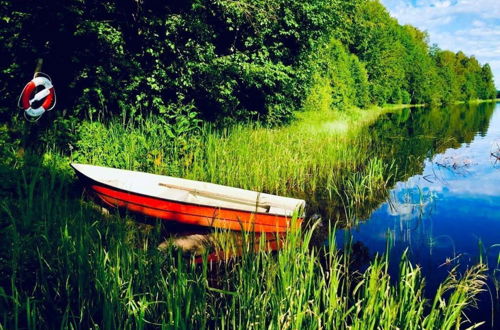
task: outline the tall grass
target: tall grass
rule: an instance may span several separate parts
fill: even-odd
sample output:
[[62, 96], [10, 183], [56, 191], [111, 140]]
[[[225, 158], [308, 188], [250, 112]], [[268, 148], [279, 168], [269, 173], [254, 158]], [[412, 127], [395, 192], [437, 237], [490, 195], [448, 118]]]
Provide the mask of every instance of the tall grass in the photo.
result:
[[[482, 289], [484, 278], [484, 265], [473, 267], [460, 279], [454, 271], [440, 287], [434, 300], [424, 298], [424, 280], [419, 267], [412, 266], [404, 255], [401, 261], [399, 279], [392, 279], [388, 272], [388, 259], [378, 257], [365, 272], [354, 274], [351, 269], [351, 254], [337, 250], [334, 230], [329, 230], [329, 244], [321, 248], [309, 248], [315, 226], [305, 230], [288, 233], [278, 253], [255, 249], [254, 244], [265, 244], [265, 240], [254, 240], [251, 233], [244, 233], [238, 244], [242, 255], [227, 263], [212, 264], [205, 261], [198, 266], [172, 245], [162, 249], [157, 248], [164, 239], [160, 226], [149, 227], [116, 215], [104, 215], [80, 199], [69, 179], [64, 179], [65, 170], [47, 159], [30, 167], [28, 161], [23, 169], [13, 170], [12, 175], [16, 179], [10, 194], [2, 199], [0, 223], [2, 248], [0, 254], [0, 325], [4, 328], [101, 328], [105, 329], [152, 328], [235, 328], [280, 329], [325, 328], [329, 329], [420, 328], [452, 329], [467, 324], [463, 311], [474, 302], [474, 298]], [[226, 249], [232, 244], [224, 238]]]
[[[424, 297], [425, 284], [419, 267], [413, 266], [403, 255], [398, 278], [390, 278], [387, 257], [377, 257], [365, 271], [353, 271], [353, 254], [348, 250], [340, 251], [335, 244], [335, 231], [324, 225], [321, 230], [327, 230], [328, 244], [321, 247], [311, 247], [319, 225], [315, 223], [304, 229], [279, 238], [279, 252], [272, 252], [264, 238], [251, 233], [242, 233], [236, 238], [229, 232], [212, 233], [218, 248], [229, 261], [220, 263], [208, 262], [210, 251], [202, 250], [202, 257], [188, 255], [175, 244], [165, 244], [165, 232], [161, 224], [147, 225], [117, 214], [104, 215], [82, 197], [72, 177], [67, 158], [48, 153], [41, 157], [27, 153], [13, 165], [1, 169], [9, 179], [0, 195], [0, 328], [232, 328], [284, 329], [315, 328], [339, 329], [408, 328], [456, 328], [468, 324], [463, 313], [483, 288], [485, 268], [481, 263], [460, 277], [455, 269], [438, 290], [433, 301]], [[217, 131], [207, 125], [197, 135], [181, 135], [173, 138], [160, 120], [148, 119], [136, 128], [119, 124], [83, 123], [81, 137], [70, 159], [74, 161], [173, 175], [308, 199], [310, 209], [326, 204], [331, 214], [354, 223], [362, 214], [365, 204], [377, 204], [391, 180], [392, 165], [370, 157], [371, 139], [362, 130], [385, 110], [370, 111], [300, 113], [301, 119], [288, 127], [275, 129], [241, 126], [225, 131]]]
[[497, 328], [498, 326], [495, 316], [499, 315], [500, 309], [500, 252], [497, 251], [500, 249], [500, 244], [494, 244], [490, 246], [484, 246], [482, 240], [479, 240], [479, 249], [480, 253], [479, 257], [479, 261], [487, 266], [489, 270], [489, 282], [487, 282], [488, 287], [491, 300], [491, 328]]
[[330, 111], [310, 111], [297, 114], [300, 118], [290, 126], [272, 129], [253, 125], [241, 125], [220, 131], [206, 124], [198, 134], [172, 139], [160, 121], [149, 118], [139, 127], [123, 127], [119, 122], [106, 125], [99, 123], [87, 123], [82, 126], [80, 141], [72, 157], [74, 161], [157, 173], [217, 183], [231, 186], [306, 199], [311, 202], [309, 210], [319, 211], [319, 205], [329, 204], [329, 212], [322, 207], [322, 215], [326, 218], [344, 218], [344, 210], [347, 205], [358, 214], [349, 216], [350, 221], [360, 217], [371, 207], [360, 207], [380, 201], [394, 169], [391, 164], [385, 164], [373, 158], [372, 141], [365, 128], [382, 113], [394, 109], [388, 108], [376, 108], [369, 111], [354, 109], [348, 112]]

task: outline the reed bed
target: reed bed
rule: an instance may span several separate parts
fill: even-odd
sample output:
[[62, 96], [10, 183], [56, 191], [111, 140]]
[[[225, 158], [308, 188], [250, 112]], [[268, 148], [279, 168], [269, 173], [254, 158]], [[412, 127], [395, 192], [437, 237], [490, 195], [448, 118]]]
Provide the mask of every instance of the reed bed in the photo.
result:
[[[200, 129], [198, 134], [171, 139], [159, 119], [148, 119], [140, 126], [126, 127], [118, 123], [105, 124], [93, 122], [83, 125], [81, 132], [82, 136], [72, 157], [73, 161], [164, 174], [305, 199], [313, 205], [329, 204], [330, 212], [319, 212], [326, 218], [342, 219], [354, 222], [371, 208], [362, 206], [378, 203], [383, 197], [396, 169], [390, 164], [374, 157], [373, 145], [367, 127], [381, 114], [388, 111], [396, 111], [398, 107], [365, 110], [353, 109], [349, 112], [329, 111], [310, 111], [298, 113], [299, 119], [289, 126], [280, 128], [267, 128], [256, 125], [240, 125], [224, 130], [217, 130], [207, 124]], [[344, 211], [346, 207], [355, 212], [346, 219]], [[318, 206], [309, 209], [318, 211]]]
[[[164, 239], [160, 225], [152, 226], [140, 225], [126, 216], [104, 215], [79, 198], [69, 178], [65, 179], [62, 170], [46, 160], [46, 164], [28, 165], [12, 174], [16, 178], [10, 195], [2, 200], [1, 210], [0, 291], [0, 327], [6, 329], [29, 328], [101, 328], [106, 329], [183, 328], [328, 329], [423, 328], [450, 329], [468, 325], [463, 314], [483, 287], [485, 266], [481, 264], [470, 269], [460, 278], [455, 270], [439, 288], [433, 300], [424, 298], [425, 285], [420, 268], [411, 264], [404, 255], [401, 261], [399, 278], [395, 279], [388, 274], [388, 258], [378, 256], [364, 272], [354, 272], [351, 266], [351, 254], [338, 249], [335, 243], [335, 231], [331, 229], [327, 245], [311, 249], [310, 244], [315, 228], [288, 233], [279, 252], [258, 251], [253, 244], [265, 244], [264, 240], [254, 240], [251, 233], [244, 233], [239, 245], [241, 256], [222, 263], [194, 263], [172, 244], [162, 249], [157, 248]], [[224, 249], [232, 244], [226, 239]]]
[[[238, 127], [222, 133], [206, 126], [195, 136], [181, 136], [173, 140], [158, 121], [149, 119], [139, 127], [126, 127], [116, 124], [87, 123], [83, 125], [80, 141], [70, 159], [51, 152], [41, 157], [27, 152], [13, 164], [2, 169], [6, 179], [0, 197], [0, 329], [77, 328], [129, 329], [160, 328], [350, 329], [403, 328], [409, 329], [430, 328], [448, 329], [471, 325], [463, 313], [475, 304], [475, 298], [483, 289], [486, 267], [481, 263], [460, 276], [455, 268], [430, 301], [425, 295], [425, 283], [418, 266], [413, 266], [404, 255], [401, 260], [399, 277], [389, 276], [387, 256], [379, 256], [363, 271], [355, 269], [353, 251], [337, 249], [334, 231], [329, 224], [312, 223], [301, 231], [286, 233], [278, 252], [266, 249], [266, 242], [250, 233], [242, 233], [236, 241], [230, 232], [217, 232], [218, 248], [232, 257], [224, 262], [212, 263], [207, 261], [209, 251], [202, 252], [201, 257], [188, 255], [174, 244], [165, 244], [165, 230], [161, 223], [143, 224], [121, 214], [104, 215], [82, 196], [81, 188], [75, 183], [68, 165], [70, 160], [175, 175], [286, 195], [316, 197], [317, 190], [349, 218], [356, 219], [356, 207], [378, 200], [377, 195], [389, 185], [391, 165], [370, 157], [370, 138], [360, 131], [376, 117], [360, 110], [350, 113], [304, 113], [301, 120], [286, 128]], [[311, 244], [318, 229], [327, 231], [327, 244]]]

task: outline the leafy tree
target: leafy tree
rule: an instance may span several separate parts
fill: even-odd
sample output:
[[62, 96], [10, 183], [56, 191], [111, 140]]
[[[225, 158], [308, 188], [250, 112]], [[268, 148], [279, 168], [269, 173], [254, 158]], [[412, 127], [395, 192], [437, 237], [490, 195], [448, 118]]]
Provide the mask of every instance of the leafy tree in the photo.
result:
[[[0, 103], [0, 123], [8, 123], [14, 134], [20, 134], [19, 116], [12, 116], [19, 91], [32, 76], [37, 59], [43, 59], [43, 71], [52, 75], [58, 94], [57, 114], [67, 115], [50, 122], [66, 131], [74, 131], [81, 118], [104, 121], [119, 116], [123, 123], [133, 123], [151, 115], [160, 115], [173, 126], [180, 116], [195, 124], [194, 118], [230, 123], [235, 121], [260, 120], [269, 125], [285, 123], [293, 117], [293, 112], [315, 97], [322, 99], [322, 104], [345, 109], [352, 105], [363, 107], [371, 103], [435, 103], [493, 97], [495, 90], [490, 65], [481, 66], [474, 57], [468, 57], [462, 52], [454, 53], [429, 47], [426, 33], [411, 26], [401, 26], [378, 0], [209, 0], [174, 0], [166, 2], [150, 0], [67, 0], [63, 1], [35, 0], [16, 1], [0, 0], [0, 40], [3, 46], [0, 50], [0, 92], [4, 96]], [[44, 128], [42, 123], [31, 132]]]
[[490, 65], [487, 63], [482, 66], [481, 71], [480, 83], [479, 90], [479, 97], [482, 99], [491, 99], [495, 98], [497, 93], [496, 88], [494, 84], [493, 75]]
[[368, 75], [364, 64], [359, 60], [357, 56], [350, 54], [350, 72], [352, 77], [354, 91], [354, 105], [361, 107], [365, 107], [370, 103], [369, 94], [369, 88]]
[[[310, 78], [302, 64], [315, 41], [326, 35], [334, 33], [342, 36], [349, 21], [346, 14], [353, 5], [339, 0], [290, 1], [240, 0], [199, 1], [195, 0], [162, 2], [147, 0], [63, 1], [32, 0], [23, 2], [2, 1], [0, 16], [5, 24], [2, 28], [3, 56], [5, 60], [0, 69], [7, 78], [2, 81], [1, 90], [12, 97], [30, 77], [37, 58], [44, 58], [43, 70], [51, 74], [59, 93], [59, 107], [78, 115], [92, 119], [103, 119], [118, 115], [126, 121], [152, 114], [173, 115], [180, 108], [191, 109], [206, 119], [232, 118], [236, 120], [259, 119], [272, 123], [284, 122], [291, 117], [291, 111], [300, 107]], [[0, 112], [6, 113], [10, 107], [2, 103]]]
[[404, 48], [397, 36], [398, 23], [395, 19], [391, 17], [385, 7], [377, 1], [366, 1], [359, 6], [354, 24], [356, 28], [354, 29], [353, 41], [350, 45], [350, 49], [354, 53], [365, 63], [368, 75], [370, 87], [370, 93], [372, 101], [378, 104], [382, 104], [392, 101], [397, 101], [393, 98], [399, 98], [398, 92], [403, 84], [404, 78], [404, 65], [403, 60]]
[[401, 30], [401, 39], [406, 51], [405, 58], [405, 78], [406, 82], [405, 87], [410, 96], [410, 102], [415, 104], [432, 103], [439, 103], [439, 86], [435, 63], [429, 54], [430, 50], [428, 44], [428, 38], [427, 34], [410, 25], [404, 25]]
[[436, 64], [438, 75], [438, 85], [440, 86], [441, 96], [443, 103], [450, 103], [459, 99], [461, 94], [459, 82], [458, 77], [455, 72], [455, 54], [450, 51], [446, 51], [436, 50], [433, 56], [434, 60]]

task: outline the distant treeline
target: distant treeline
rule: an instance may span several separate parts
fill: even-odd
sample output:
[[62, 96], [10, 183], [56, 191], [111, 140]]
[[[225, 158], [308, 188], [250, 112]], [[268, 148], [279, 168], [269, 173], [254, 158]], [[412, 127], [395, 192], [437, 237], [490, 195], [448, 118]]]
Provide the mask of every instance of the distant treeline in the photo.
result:
[[143, 117], [149, 114], [163, 114], [169, 119], [198, 117], [209, 120], [261, 120], [270, 124], [279, 124], [290, 119], [293, 111], [304, 106], [345, 108], [352, 105], [364, 107], [370, 104], [401, 103], [444, 103], [496, 97], [491, 69], [488, 64], [481, 66], [475, 58], [429, 46], [427, 34], [409, 25], [399, 25], [378, 1], [368, 0], [178, 0], [164, 1], [142, 0], [32, 0], [20, 1], [0, 0], [0, 52], [1, 92], [0, 119], [3, 123], [12, 116], [18, 95], [25, 83], [30, 80], [38, 58], [44, 59], [42, 70], [52, 76], [58, 93], [58, 112], [64, 109], [75, 117], [101, 119], [119, 116], [125, 121]]

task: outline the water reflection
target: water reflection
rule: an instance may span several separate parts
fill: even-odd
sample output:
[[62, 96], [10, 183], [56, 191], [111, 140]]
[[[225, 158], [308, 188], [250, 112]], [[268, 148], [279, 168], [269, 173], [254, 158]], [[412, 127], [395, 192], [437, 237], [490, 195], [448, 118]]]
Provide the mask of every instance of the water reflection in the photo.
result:
[[[451, 267], [458, 265], [465, 267], [477, 262], [480, 251], [484, 252], [492, 270], [490, 288], [500, 288], [493, 279], [500, 277], [498, 251], [495, 244], [500, 243], [500, 120], [500, 107], [493, 104], [455, 106], [442, 109], [407, 109], [386, 115], [366, 130], [367, 151], [386, 165], [387, 174], [391, 174], [391, 191], [379, 191], [361, 205], [353, 207], [343, 200], [342, 191], [325, 193], [321, 189], [308, 199], [309, 213], [320, 213], [324, 221], [315, 234], [314, 241], [318, 247], [325, 242], [331, 224], [336, 223], [337, 228], [347, 225], [345, 219], [352, 217], [363, 220], [356, 225], [339, 232], [337, 238], [341, 245], [346, 240], [352, 241], [359, 252], [357, 267], [361, 268], [367, 265], [371, 255], [386, 252], [388, 235], [392, 241], [390, 272], [397, 277], [399, 260], [403, 251], [408, 250], [410, 261], [420, 265], [427, 282], [427, 295], [432, 296], [440, 283], [446, 278]], [[165, 242], [159, 248], [175, 246], [199, 262], [205, 253], [210, 261], [226, 260], [240, 256], [244, 250], [256, 251], [260, 248], [270, 251], [278, 251], [282, 246], [285, 236], [255, 234], [250, 241], [245, 234], [237, 232], [216, 232], [208, 230], [201, 232], [188, 232], [170, 229]], [[493, 307], [495, 313], [500, 313], [499, 305], [493, 306], [488, 292], [480, 300], [480, 309], [471, 315], [474, 321], [489, 319]]]
[[[407, 113], [390, 114], [369, 128], [373, 137], [375, 155], [387, 162], [394, 160], [399, 170], [395, 178], [397, 182], [388, 194], [370, 214], [353, 229], [345, 229], [353, 239], [363, 242], [372, 252], [383, 253], [386, 249], [386, 237], [389, 232], [393, 243], [391, 254], [393, 274], [397, 275], [397, 264], [402, 252], [407, 249], [411, 261], [421, 265], [428, 284], [427, 293], [431, 296], [439, 284], [446, 276], [451, 266], [460, 265], [461, 269], [478, 261], [481, 253], [490, 266], [492, 275], [490, 282], [491, 289], [496, 287], [494, 279], [499, 272], [499, 249], [495, 249], [500, 241], [500, 170], [499, 162], [500, 151], [500, 106], [493, 104], [485, 104], [477, 106], [460, 106], [443, 109], [421, 109]], [[471, 313], [474, 320], [490, 320], [492, 312], [500, 315], [499, 300], [492, 306], [490, 294], [486, 292], [481, 298], [479, 309]], [[341, 241], [346, 233], [339, 233], [338, 237]], [[498, 317], [494, 326], [500, 326]], [[486, 327], [492, 327], [491, 322]]]
[[[482, 104], [480, 105], [463, 105], [444, 108], [423, 108], [405, 109], [383, 116], [373, 125], [365, 129], [360, 135], [360, 143], [355, 144], [369, 157], [364, 168], [369, 168], [370, 163], [381, 159], [384, 177], [389, 179], [389, 186], [406, 180], [415, 175], [423, 172], [429, 160], [451, 148], [460, 148], [463, 143], [468, 144], [472, 142], [475, 136], [486, 136], [495, 106], [494, 104]], [[353, 173], [351, 169], [342, 176], [347, 179], [337, 183], [334, 189], [321, 187], [306, 197], [309, 215], [317, 213], [330, 223], [336, 223], [337, 227], [350, 227], [360, 220], [369, 218], [374, 209], [378, 208], [389, 196], [387, 190], [381, 189], [363, 194], [363, 176], [367, 173]], [[471, 160], [458, 155], [446, 155], [444, 159], [433, 159], [434, 172], [426, 173], [425, 179], [437, 181], [441, 179], [436, 175], [444, 169], [451, 170], [456, 174], [467, 175], [472, 164]], [[355, 199], [357, 195], [363, 195], [359, 203]], [[359, 192], [353, 191], [359, 188]]]
[[470, 144], [476, 135], [485, 136], [495, 108], [494, 104], [482, 104], [480, 105], [469, 105], [455, 106], [441, 109], [437, 108], [433, 109], [422, 108], [410, 110], [406, 109], [399, 113], [392, 113], [382, 118], [369, 128], [369, 133], [373, 138], [372, 150], [375, 150], [374, 156], [380, 157], [386, 160], [393, 160], [398, 168], [397, 181], [403, 181], [416, 174], [422, 173], [426, 165], [424, 160], [431, 159], [434, 155], [442, 153], [451, 148], [459, 148], [463, 144]]

